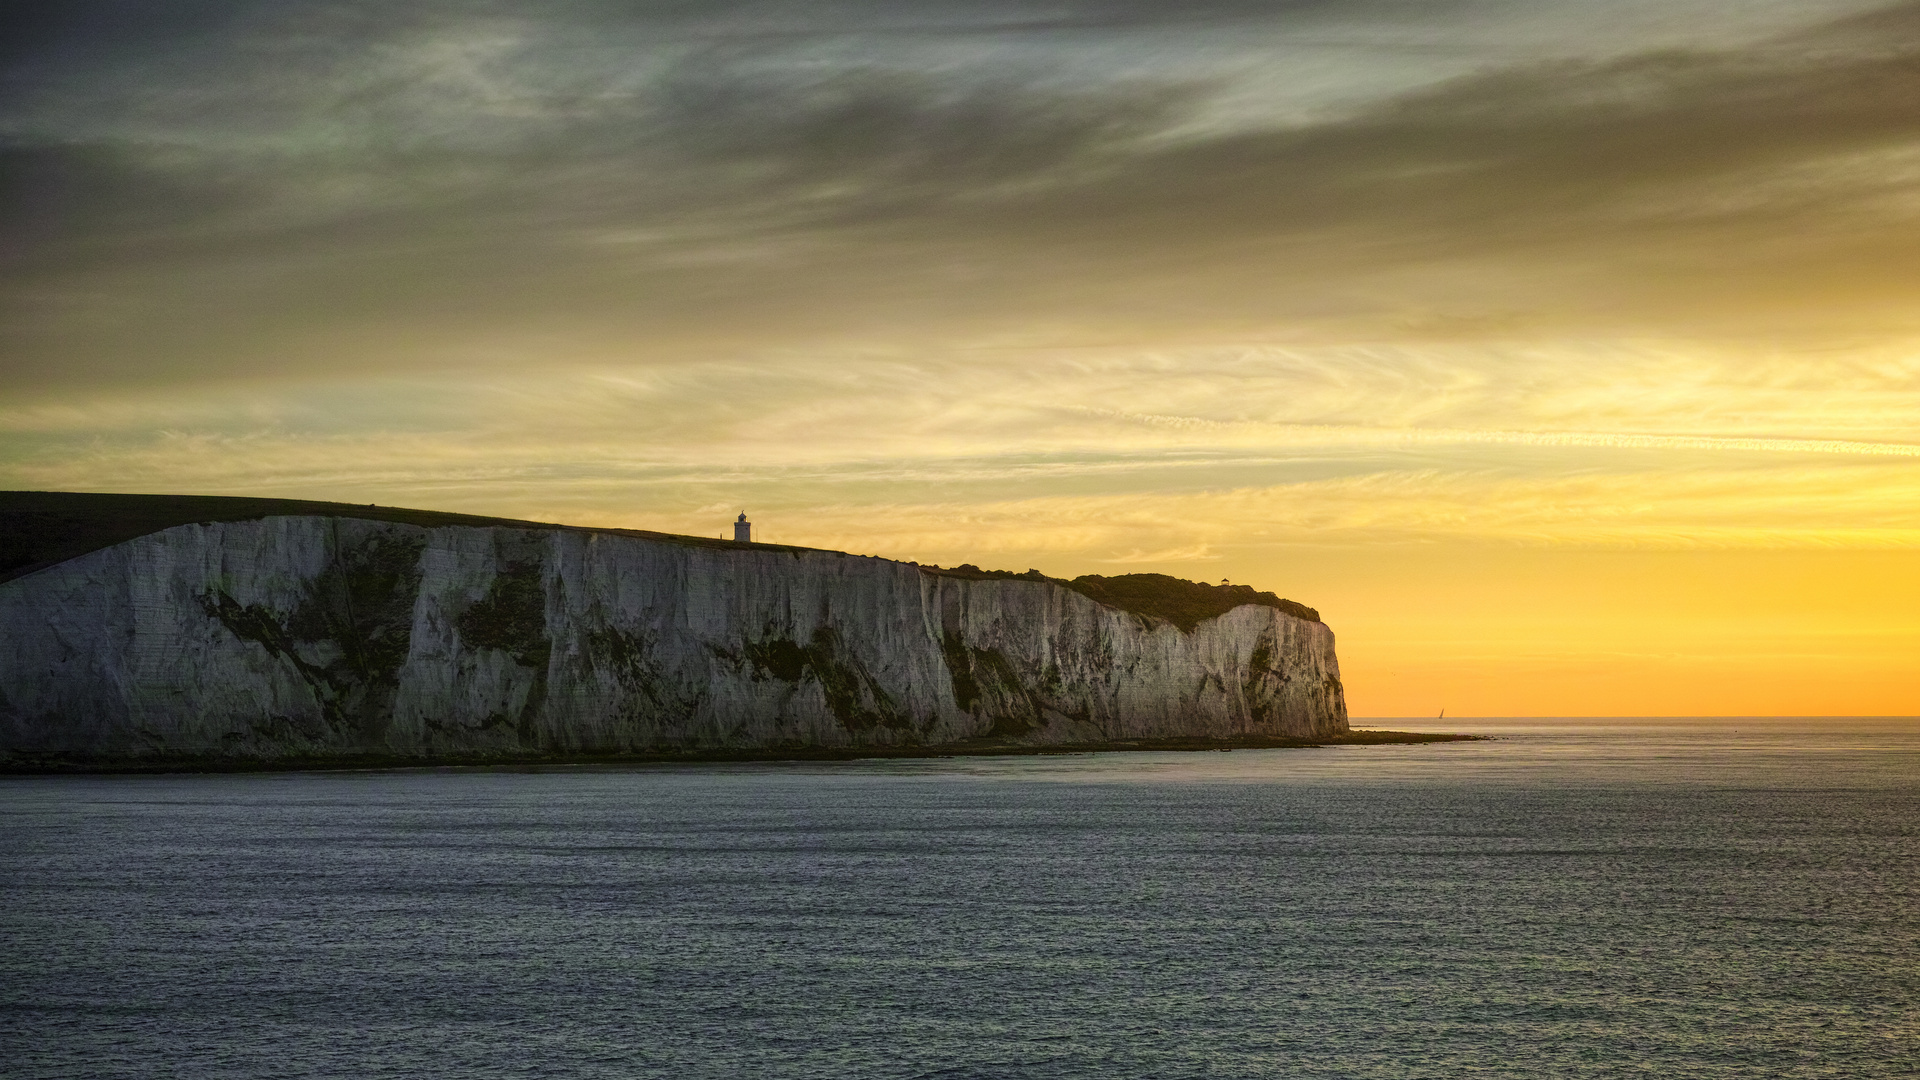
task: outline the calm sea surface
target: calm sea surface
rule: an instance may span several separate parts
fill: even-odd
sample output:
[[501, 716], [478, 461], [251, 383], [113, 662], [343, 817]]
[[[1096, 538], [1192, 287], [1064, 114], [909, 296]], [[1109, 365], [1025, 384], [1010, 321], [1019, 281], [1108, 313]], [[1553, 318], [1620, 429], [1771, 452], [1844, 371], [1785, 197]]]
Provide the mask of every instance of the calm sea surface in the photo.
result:
[[0, 1072], [9, 1077], [1896, 1077], [1920, 1076], [1920, 722], [1723, 722], [1662, 726], [1459, 721], [1501, 741], [1408, 747], [526, 772], [446, 771], [0, 780]]

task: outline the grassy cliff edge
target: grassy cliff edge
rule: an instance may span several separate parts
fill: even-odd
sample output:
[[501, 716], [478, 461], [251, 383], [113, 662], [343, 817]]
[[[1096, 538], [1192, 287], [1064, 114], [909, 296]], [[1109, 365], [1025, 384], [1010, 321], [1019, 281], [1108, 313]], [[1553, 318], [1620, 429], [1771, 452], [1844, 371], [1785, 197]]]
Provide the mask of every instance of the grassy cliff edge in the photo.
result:
[[[426, 528], [495, 527], [604, 533], [700, 547], [770, 550], [818, 550], [639, 530], [588, 527], [403, 508], [304, 500], [218, 496], [117, 494], [0, 491], [0, 584], [89, 553], [179, 525], [253, 520], [273, 516], [324, 516], [402, 523]], [[1019, 573], [963, 565], [956, 567], [921, 566], [922, 572], [975, 580], [1041, 580], [1084, 594], [1105, 606], [1171, 622], [1185, 630], [1246, 604], [1267, 606], [1310, 621], [1320, 621], [1318, 610], [1245, 585], [1210, 585], [1161, 574], [1085, 575], [1071, 579], [1049, 577], [1036, 570]]]

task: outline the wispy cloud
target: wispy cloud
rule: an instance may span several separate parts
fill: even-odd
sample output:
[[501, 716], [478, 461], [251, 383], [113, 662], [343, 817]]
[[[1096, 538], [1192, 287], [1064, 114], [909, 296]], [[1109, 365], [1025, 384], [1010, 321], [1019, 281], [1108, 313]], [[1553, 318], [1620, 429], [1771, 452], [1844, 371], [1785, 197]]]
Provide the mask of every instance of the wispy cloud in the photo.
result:
[[1162, 565], [1170, 563], [1188, 563], [1214, 561], [1221, 557], [1208, 545], [1200, 544], [1188, 547], [1164, 549], [1156, 551], [1144, 551], [1135, 549], [1097, 559], [1101, 564], [1145, 564]]
[[[1137, 406], [1165, 356], [1132, 362], [1078, 356], [1044, 376], [1044, 359], [964, 369], [970, 378], [956, 390], [945, 371], [849, 362], [756, 385], [728, 367], [464, 383], [420, 379], [235, 395], [222, 411], [203, 396], [176, 403], [31, 406], [0, 413], [0, 485], [28, 487], [295, 494], [467, 508], [520, 516], [706, 532], [715, 506], [765, 507], [787, 541], [911, 554], [1080, 550], [1085, 560], [1148, 564], [1207, 561], [1244, 544], [1417, 542], [1444, 539], [1556, 545], [1908, 545], [1919, 543], [1920, 467], [1915, 443], [1734, 434], [1492, 429], [1458, 425], [1492, 407], [1466, 390], [1486, 374], [1473, 367], [1435, 378], [1452, 389], [1438, 402], [1410, 396], [1394, 410], [1374, 393], [1374, 425], [1286, 420], [1314, 397], [1284, 377], [1245, 381], [1227, 364], [1218, 385], [1188, 401], [1227, 419], [1058, 403], [1067, 394]], [[1760, 381], [1748, 399], [1724, 382], [1704, 382], [1700, 401], [1673, 398], [1665, 422], [1716, 423], [1741, 412], [1754, 427], [1808, 430], [1869, 426], [1817, 399], [1785, 412], [1772, 384]], [[1880, 394], [1900, 393], [1906, 370], [1896, 365], [1881, 371]], [[360, 418], [350, 431], [335, 414]]]

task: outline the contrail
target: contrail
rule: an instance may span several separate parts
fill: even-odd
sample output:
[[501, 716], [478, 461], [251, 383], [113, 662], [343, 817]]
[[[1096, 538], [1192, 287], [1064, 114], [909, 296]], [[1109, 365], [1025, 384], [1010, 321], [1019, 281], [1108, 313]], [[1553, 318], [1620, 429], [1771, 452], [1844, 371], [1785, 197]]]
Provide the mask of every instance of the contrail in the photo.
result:
[[1416, 429], [1402, 432], [1382, 432], [1382, 442], [1400, 438], [1423, 442], [1468, 442], [1552, 446], [1583, 446], [1640, 449], [1694, 449], [1698, 450], [1920, 457], [1920, 445], [1846, 440], [1702, 436], [1577, 432], [1537, 432], [1446, 430], [1423, 431]]

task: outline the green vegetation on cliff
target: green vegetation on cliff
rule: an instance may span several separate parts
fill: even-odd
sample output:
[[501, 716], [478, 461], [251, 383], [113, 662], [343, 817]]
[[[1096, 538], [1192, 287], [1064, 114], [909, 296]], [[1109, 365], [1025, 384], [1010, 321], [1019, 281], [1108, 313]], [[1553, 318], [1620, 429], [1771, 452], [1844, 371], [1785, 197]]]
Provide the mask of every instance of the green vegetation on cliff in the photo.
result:
[[1109, 576], [1085, 575], [1071, 579], [1052, 578], [1035, 569], [1022, 572], [983, 570], [969, 563], [953, 568], [922, 566], [923, 572], [975, 580], [1020, 580], [1045, 581], [1079, 592], [1107, 606], [1171, 622], [1189, 632], [1201, 622], [1217, 617], [1243, 604], [1271, 607], [1304, 620], [1319, 621], [1317, 609], [1244, 585], [1212, 585], [1154, 573]]

